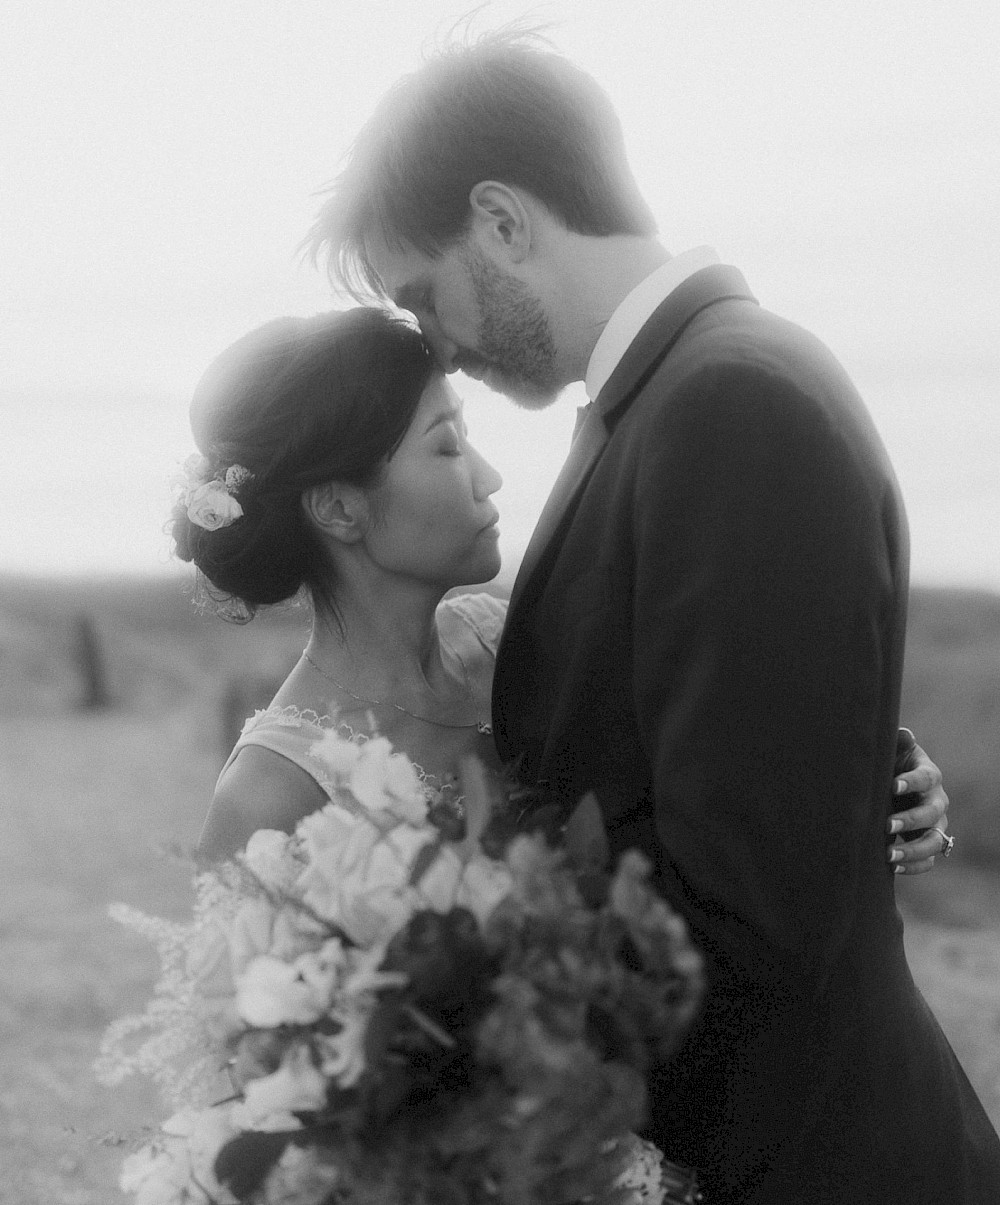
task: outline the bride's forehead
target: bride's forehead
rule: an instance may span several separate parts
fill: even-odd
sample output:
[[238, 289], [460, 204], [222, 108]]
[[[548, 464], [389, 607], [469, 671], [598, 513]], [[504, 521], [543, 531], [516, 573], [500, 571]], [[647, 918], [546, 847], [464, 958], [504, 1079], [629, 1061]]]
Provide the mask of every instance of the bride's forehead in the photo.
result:
[[462, 414], [464, 403], [447, 378], [443, 373], [435, 373], [422, 394], [417, 413], [427, 418], [431, 413], [446, 412]]

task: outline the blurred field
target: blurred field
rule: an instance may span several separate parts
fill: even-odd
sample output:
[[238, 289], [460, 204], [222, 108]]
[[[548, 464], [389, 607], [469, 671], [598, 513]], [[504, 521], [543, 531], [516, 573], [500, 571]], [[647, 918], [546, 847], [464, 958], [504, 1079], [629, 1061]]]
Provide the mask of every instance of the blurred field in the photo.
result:
[[[0, 992], [0, 1205], [108, 1205], [121, 1200], [113, 1184], [123, 1147], [162, 1115], [151, 1090], [140, 1082], [112, 1091], [96, 1085], [89, 1070], [102, 1029], [113, 1017], [143, 1008], [155, 969], [153, 953], [142, 941], [106, 919], [108, 902], [122, 900], [156, 913], [183, 917], [188, 901], [188, 871], [165, 852], [172, 843], [193, 843], [235, 719], [259, 702], [301, 650], [308, 624], [294, 608], [240, 630], [196, 614], [179, 583], [44, 583], [0, 579], [0, 797], [3, 807]], [[914, 593], [904, 716], [946, 771], [958, 849], [948, 865], [930, 876], [899, 882], [914, 973], [994, 1119], [1000, 1125], [1000, 683], [1000, 598], [986, 594], [928, 591]], [[84, 668], [97, 653], [111, 707], [87, 709]], [[82, 636], [81, 615], [91, 617], [90, 635]]]

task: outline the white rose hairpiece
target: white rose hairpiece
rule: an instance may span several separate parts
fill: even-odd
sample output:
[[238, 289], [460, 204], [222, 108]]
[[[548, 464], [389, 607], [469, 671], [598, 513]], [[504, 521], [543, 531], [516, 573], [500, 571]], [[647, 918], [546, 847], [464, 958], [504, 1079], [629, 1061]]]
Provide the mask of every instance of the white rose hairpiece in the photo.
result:
[[213, 471], [207, 458], [196, 453], [186, 459], [175, 482], [179, 500], [185, 507], [189, 521], [206, 530], [213, 531], [228, 526], [244, 514], [242, 506], [234, 495], [254, 476], [246, 467], [236, 464], [230, 465], [222, 476]]

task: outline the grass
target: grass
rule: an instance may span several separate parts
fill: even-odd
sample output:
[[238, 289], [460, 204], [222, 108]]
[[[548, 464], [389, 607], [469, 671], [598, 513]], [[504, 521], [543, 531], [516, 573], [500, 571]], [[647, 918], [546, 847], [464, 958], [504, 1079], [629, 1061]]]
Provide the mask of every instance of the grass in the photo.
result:
[[141, 940], [107, 919], [108, 902], [121, 898], [153, 912], [183, 916], [188, 903], [188, 872], [157, 848], [179, 835], [193, 841], [218, 765], [218, 750], [208, 747], [192, 724], [106, 714], [3, 720], [0, 735], [5, 747], [0, 794], [7, 801], [0, 869], [6, 888], [1, 913], [4, 957], [0, 962], [0, 1037], [5, 1071], [0, 1099], [0, 1202], [21, 1205], [96, 1205], [119, 1199], [114, 1187], [120, 1154], [116, 1139], [158, 1119], [159, 1106], [148, 1086], [134, 1081], [113, 1092], [97, 1086], [89, 1070], [102, 1030], [113, 1017], [143, 1008], [156, 968], [152, 952]]
[[[71, 588], [0, 582], [0, 798], [4, 803], [4, 839], [0, 847], [2, 957], [0, 967], [0, 1205], [110, 1205], [121, 1200], [114, 1184], [124, 1145], [163, 1117], [151, 1087], [134, 1080], [113, 1091], [97, 1085], [90, 1071], [101, 1033], [111, 1018], [143, 1008], [156, 968], [153, 953], [141, 939], [107, 919], [107, 905], [118, 899], [158, 914], [183, 917], [189, 902], [189, 872], [163, 852], [171, 842], [193, 843], [232, 729], [231, 711], [248, 711], [303, 646], [304, 618], [294, 610], [242, 631], [195, 618], [177, 586], [93, 584]], [[954, 857], [933, 875], [899, 881], [899, 893], [907, 918], [907, 945], [914, 972], [996, 1124], [1000, 1123], [1000, 887], [990, 854], [1000, 768], [992, 762], [996, 741], [984, 753], [986, 780], [967, 775], [986, 816], [981, 839], [968, 826], [967, 799], [953, 788], [962, 768], [944, 762], [954, 802], [952, 826], [961, 838]], [[917, 682], [921, 649], [939, 666], [933, 701], [953, 729], [928, 730], [929, 700], [909, 684], [912, 724], [939, 758], [942, 738], [959, 757], [963, 741], [987, 740], [995, 696], [988, 693], [1000, 600], [948, 596], [935, 613], [932, 600], [915, 608]], [[81, 712], [72, 619], [83, 611], [94, 615], [115, 708]], [[947, 681], [948, 708], [940, 704], [942, 675]], [[238, 682], [234, 700], [226, 702], [226, 686]]]

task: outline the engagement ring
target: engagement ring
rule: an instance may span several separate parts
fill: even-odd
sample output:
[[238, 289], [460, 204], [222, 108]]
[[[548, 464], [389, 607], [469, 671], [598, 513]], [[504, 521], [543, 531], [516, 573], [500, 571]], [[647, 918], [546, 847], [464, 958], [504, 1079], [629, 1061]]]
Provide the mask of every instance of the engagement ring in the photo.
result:
[[943, 842], [941, 851], [941, 855], [946, 858], [951, 855], [955, 842], [954, 837], [947, 835], [939, 826], [933, 826], [933, 831], [937, 832], [941, 835]]

